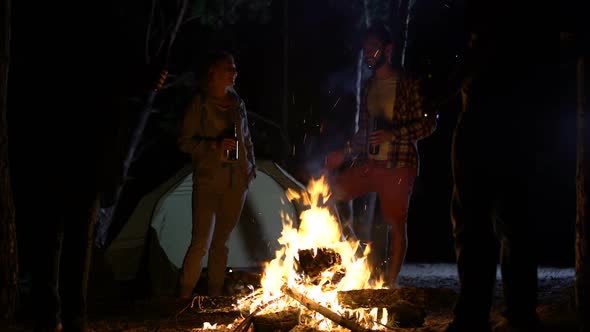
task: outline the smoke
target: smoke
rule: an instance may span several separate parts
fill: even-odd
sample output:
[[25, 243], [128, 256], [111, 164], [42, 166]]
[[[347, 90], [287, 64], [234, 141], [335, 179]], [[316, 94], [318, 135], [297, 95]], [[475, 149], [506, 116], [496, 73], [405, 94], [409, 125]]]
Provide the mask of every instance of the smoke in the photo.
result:
[[330, 72], [320, 84], [320, 90], [321, 100], [319, 109], [321, 110], [319, 135], [308, 137], [305, 143], [307, 151], [305, 160], [302, 160], [302, 167], [307, 176], [312, 177], [318, 177], [323, 166], [327, 155], [331, 152], [343, 147], [352, 136], [356, 130], [356, 122], [358, 110], [359, 74], [360, 66], [356, 66], [352, 65]]

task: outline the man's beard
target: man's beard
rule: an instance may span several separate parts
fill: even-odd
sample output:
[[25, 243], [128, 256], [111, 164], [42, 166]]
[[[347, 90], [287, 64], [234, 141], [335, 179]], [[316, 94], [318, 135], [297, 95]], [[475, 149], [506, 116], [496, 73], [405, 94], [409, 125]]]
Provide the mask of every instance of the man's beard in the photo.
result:
[[378, 56], [379, 57], [375, 58], [375, 63], [372, 65], [365, 61], [369, 69], [374, 70], [378, 69], [383, 65], [384, 65], [386, 61], [383, 51], [380, 51]]

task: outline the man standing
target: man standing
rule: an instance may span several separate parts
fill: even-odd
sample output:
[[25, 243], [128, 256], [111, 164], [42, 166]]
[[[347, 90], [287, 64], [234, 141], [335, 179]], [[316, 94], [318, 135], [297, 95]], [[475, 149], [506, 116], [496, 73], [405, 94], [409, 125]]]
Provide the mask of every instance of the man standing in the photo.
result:
[[[74, 3], [51, 4], [40, 2], [24, 4], [15, 2], [14, 11], [14, 60], [11, 64], [10, 121], [11, 138], [18, 142], [11, 153], [18, 176], [14, 178], [18, 229], [21, 239], [19, 251], [28, 253], [24, 258], [31, 276], [30, 300], [35, 332], [88, 332], [86, 316], [87, 304], [87, 284], [91, 271], [90, 267], [94, 226], [99, 208], [113, 203], [108, 201], [122, 177], [122, 157], [116, 152], [121, 149], [116, 134], [125, 131], [118, 120], [125, 111], [120, 101], [125, 99], [125, 92], [133, 79], [121, 58], [121, 46], [130, 42], [122, 39], [121, 21], [107, 3], [78, 5]], [[30, 14], [30, 4], [39, 10]], [[74, 26], [79, 35], [68, 33]], [[85, 15], [71, 15], [69, 11], [77, 12]], [[43, 28], [30, 28], [38, 25]]]
[[330, 153], [326, 159], [326, 169], [332, 170], [347, 162], [344, 170], [331, 179], [334, 196], [339, 201], [348, 201], [370, 192], [376, 192], [380, 201], [384, 222], [391, 226], [390, 241], [389, 267], [386, 273], [386, 286], [393, 286], [396, 280], [404, 260], [407, 248], [407, 233], [406, 226], [408, 205], [419, 166], [417, 141], [430, 135], [436, 128], [436, 118], [424, 112], [419, 82], [393, 66], [391, 61], [393, 49], [392, 34], [383, 26], [373, 26], [366, 32], [363, 45], [363, 55], [365, 63], [372, 71], [372, 76], [364, 86], [361, 93], [361, 103], [357, 131], [345, 148]]
[[523, 26], [520, 20], [528, 15], [527, 8], [502, 8], [492, 1], [466, 2], [465, 14], [470, 38], [465, 67], [465, 76], [461, 90], [463, 106], [453, 138], [452, 165], [454, 184], [451, 212], [460, 285], [460, 295], [454, 309], [454, 319], [447, 331], [492, 331], [489, 317], [492, 306], [497, 266], [500, 262], [506, 308], [504, 315], [509, 326], [524, 331], [538, 331], [539, 325], [536, 309], [537, 291], [537, 266], [534, 247], [534, 225], [532, 216], [534, 196], [532, 176], [539, 171], [535, 160], [537, 153], [542, 151], [541, 142], [552, 133], [542, 130], [541, 119], [556, 107], [555, 89], [557, 82], [556, 52], [549, 46], [553, 41], [536, 28], [525, 31], [514, 27]]

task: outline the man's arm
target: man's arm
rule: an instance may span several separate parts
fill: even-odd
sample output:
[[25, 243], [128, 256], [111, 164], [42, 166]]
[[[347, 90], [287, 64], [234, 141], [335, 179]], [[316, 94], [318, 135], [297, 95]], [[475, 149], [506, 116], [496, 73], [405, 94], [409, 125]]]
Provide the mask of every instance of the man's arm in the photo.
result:
[[408, 82], [406, 99], [407, 105], [411, 120], [406, 124], [398, 128], [396, 133], [397, 139], [410, 141], [422, 139], [432, 134], [435, 130], [437, 126], [436, 114], [427, 113], [424, 108], [423, 94], [421, 92], [420, 82], [417, 80], [412, 80]]

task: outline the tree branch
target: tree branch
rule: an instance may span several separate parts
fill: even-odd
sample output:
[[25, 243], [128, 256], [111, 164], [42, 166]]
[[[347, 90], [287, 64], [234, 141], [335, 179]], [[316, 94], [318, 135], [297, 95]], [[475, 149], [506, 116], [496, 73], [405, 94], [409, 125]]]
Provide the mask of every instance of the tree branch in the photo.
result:
[[156, 0], [152, 0], [152, 4], [150, 16], [146, 33], [145, 48], [145, 61], [148, 65], [150, 63], [149, 46], [150, 41], [151, 29], [153, 22], [155, 11]]
[[173, 32], [172, 32], [170, 40], [166, 57], [166, 62], [168, 61], [171, 51], [172, 46], [174, 42], [179, 29], [188, 6], [188, 0], [183, 0], [182, 6], [179, 13]]
[[18, 267], [15, 218], [15, 210], [10, 176], [8, 150], [7, 119], [7, 97], [8, 75], [10, 58], [11, 16], [11, 0], [5, 0], [0, 3], [0, 18], [2, 18], [0, 25], [0, 320], [12, 321], [15, 315], [18, 290]]

